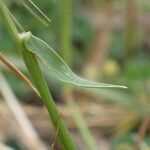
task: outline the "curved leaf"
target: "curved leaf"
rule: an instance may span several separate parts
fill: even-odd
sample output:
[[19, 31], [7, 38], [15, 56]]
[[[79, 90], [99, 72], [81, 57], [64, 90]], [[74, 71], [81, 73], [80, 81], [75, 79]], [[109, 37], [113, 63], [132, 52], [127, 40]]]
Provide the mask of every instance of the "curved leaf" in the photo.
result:
[[49, 69], [53, 72], [56, 76], [57, 77], [64, 82], [74, 85], [85, 87], [96, 88], [127, 88], [124, 86], [114, 85], [110, 84], [100, 83], [92, 81], [87, 80], [77, 76], [76, 74], [71, 71], [71, 70], [65, 63], [62, 59], [49, 45], [39, 38], [31, 34], [31, 32], [28, 32], [20, 34], [20, 37], [23, 41], [23, 43], [27, 50], [28, 50], [36, 54], [42, 61], [47, 67]]

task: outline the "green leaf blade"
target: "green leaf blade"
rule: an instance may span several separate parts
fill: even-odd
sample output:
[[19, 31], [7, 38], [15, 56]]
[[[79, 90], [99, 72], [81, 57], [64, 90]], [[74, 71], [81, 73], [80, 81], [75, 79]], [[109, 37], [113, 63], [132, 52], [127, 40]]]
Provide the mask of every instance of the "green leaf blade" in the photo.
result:
[[31, 34], [31, 32], [27, 32], [20, 35], [21, 38], [24, 39], [24, 44], [27, 49], [28, 50], [36, 54], [42, 61], [47, 67], [50, 70], [62, 81], [66, 83], [67, 83], [78, 86], [92, 88], [127, 88], [126, 86], [114, 85], [110, 84], [100, 83], [84, 79], [78, 76], [74, 73], [71, 70], [65, 63], [62, 59], [49, 45], [39, 38]]

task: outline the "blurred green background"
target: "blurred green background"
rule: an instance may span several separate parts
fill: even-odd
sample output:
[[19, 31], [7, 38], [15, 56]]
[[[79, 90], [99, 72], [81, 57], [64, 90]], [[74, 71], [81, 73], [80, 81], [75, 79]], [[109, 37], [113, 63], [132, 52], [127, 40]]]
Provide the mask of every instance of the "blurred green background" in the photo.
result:
[[[90, 129], [95, 139], [102, 149], [127, 150], [133, 149], [136, 142], [135, 137], [145, 132], [141, 143], [142, 150], [146, 150], [150, 149], [150, 120], [145, 130], [142, 126], [150, 116], [150, 0], [144, 0], [70, 0], [68, 5], [66, 1], [58, 0], [42, 0], [44, 1], [36, 0], [33, 1], [51, 20], [48, 26], [45, 26], [32, 15], [16, 0], [6, 0], [5, 2], [12, 13], [17, 19], [25, 31], [31, 31], [37, 36], [44, 40], [60, 54], [74, 71], [84, 77], [102, 82], [125, 85], [129, 88], [126, 90], [102, 90], [88, 89], [84, 91], [75, 89], [76, 101], [84, 115]], [[0, 64], [1, 68], [14, 92], [19, 98], [24, 105], [28, 105], [40, 107], [42, 106], [40, 101], [18, 78], [8, 71], [5, 67]], [[9, 60], [13, 63], [29, 77], [18, 50], [16, 48], [9, 36], [8, 32], [0, 19], [0, 52], [6, 55]], [[59, 105], [65, 105], [62, 99], [63, 91], [63, 84], [54, 80], [50, 72], [47, 72], [43, 66], [42, 67], [53, 95]], [[46, 142], [48, 137], [43, 129], [41, 136]], [[70, 127], [76, 135], [75, 127]], [[94, 122], [94, 118], [100, 121]], [[79, 149], [85, 149], [81, 145]], [[15, 140], [7, 143], [14, 143]], [[90, 104], [92, 108], [88, 108]]]

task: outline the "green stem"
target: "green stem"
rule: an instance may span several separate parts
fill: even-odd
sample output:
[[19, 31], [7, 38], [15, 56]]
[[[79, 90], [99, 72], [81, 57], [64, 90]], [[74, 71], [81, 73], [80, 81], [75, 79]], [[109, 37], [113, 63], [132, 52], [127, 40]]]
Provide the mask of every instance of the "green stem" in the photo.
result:
[[[60, 43], [62, 52], [61, 55], [62, 57], [68, 65], [71, 65], [72, 55], [72, 17], [72, 0], [60, 0], [60, 9], [61, 19], [60, 17], [61, 22], [61, 26], [60, 33], [61, 31], [60, 38]], [[78, 107], [72, 94], [72, 88], [67, 86], [68, 85], [64, 85], [64, 96], [67, 104], [76, 123], [80, 134], [86, 145], [88, 149], [89, 150], [95, 150], [96, 148], [96, 144], [94, 140], [90, 131], [87, 126], [83, 116]]]
[[126, 3], [126, 16], [125, 20], [126, 24], [124, 32], [125, 38], [125, 47], [127, 51], [126, 56], [127, 58], [131, 58], [129, 57], [133, 56], [137, 49], [139, 45], [139, 37], [140, 39], [139, 35], [140, 31], [138, 25], [138, 10], [137, 1], [135, 0], [127, 0]]
[[58, 120], [59, 122], [59, 130], [58, 135], [59, 139], [66, 150], [75, 150], [77, 149], [72, 139], [71, 135], [70, 135], [66, 126], [62, 119], [55, 103], [54, 102], [49, 90], [47, 84], [39, 66], [36, 56], [32, 53], [25, 49], [25, 48], [22, 44], [21, 40], [19, 39], [18, 32], [13, 22], [10, 17], [6, 7], [4, 3], [0, 0], [0, 14], [11, 36], [14, 40], [18, 48], [20, 49], [24, 59], [24, 61], [32, 77], [34, 83], [41, 96], [44, 103], [48, 111], [54, 126], [57, 131], [58, 127]]
[[60, 43], [62, 52], [61, 55], [62, 57], [68, 65], [71, 64], [71, 59], [72, 53], [71, 46], [72, 40], [71, 36], [72, 38], [72, 32], [71, 34], [72, 30], [71, 28], [72, 26], [72, 0], [60, 0], [60, 13], [59, 11], [61, 24], [60, 33]]
[[58, 122], [59, 124], [59, 130], [58, 134], [59, 138], [63, 145], [66, 150], [76, 150], [76, 148], [68, 131], [66, 126], [63, 121], [61, 117], [60, 119], [60, 114], [55, 103], [54, 102], [52, 97], [50, 93], [46, 82], [41, 71], [37, 61], [36, 57], [33, 53], [29, 52], [24, 49], [23, 52], [22, 50], [24, 60], [27, 67], [32, 77], [34, 83], [40, 94], [45, 105], [46, 106], [53, 123], [54, 126], [57, 132], [58, 126]]
[[81, 113], [77, 104], [76, 103], [72, 94], [72, 91], [73, 89], [66, 87], [65, 86], [65, 91], [67, 102], [67, 104], [75, 121], [75, 123], [76, 123], [80, 134], [88, 149], [89, 150], [96, 150], [97, 148], [96, 142], [95, 142], [91, 133], [89, 129], [90, 128], [88, 128], [82, 113]]
[[20, 40], [18, 36], [18, 32], [11, 18], [6, 6], [5, 5], [2, 1], [3, 0], [0, 0], [0, 15], [4, 23], [7, 28], [7, 29], [9, 32], [12, 38], [15, 42], [17, 46], [18, 48], [20, 44]]

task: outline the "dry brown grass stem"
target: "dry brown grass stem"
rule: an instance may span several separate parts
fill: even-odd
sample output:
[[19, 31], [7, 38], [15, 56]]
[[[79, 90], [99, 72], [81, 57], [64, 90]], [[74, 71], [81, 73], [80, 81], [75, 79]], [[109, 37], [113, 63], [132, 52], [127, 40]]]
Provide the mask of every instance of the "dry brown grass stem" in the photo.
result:
[[1, 53], [0, 54], [0, 59], [2, 63], [3, 61], [3, 65], [4, 63], [6, 67], [7, 65], [7, 69], [8, 67], [10, 71], [11, 70], [19, 79], [25, 83], [25, 85], [27, 85], [30, 89], [34, 91], [36, 95], [38, 95], [40, 98], [40, 95], [38, 91], [37, 90], [33, 85], [21, 71], [14, 65]]

